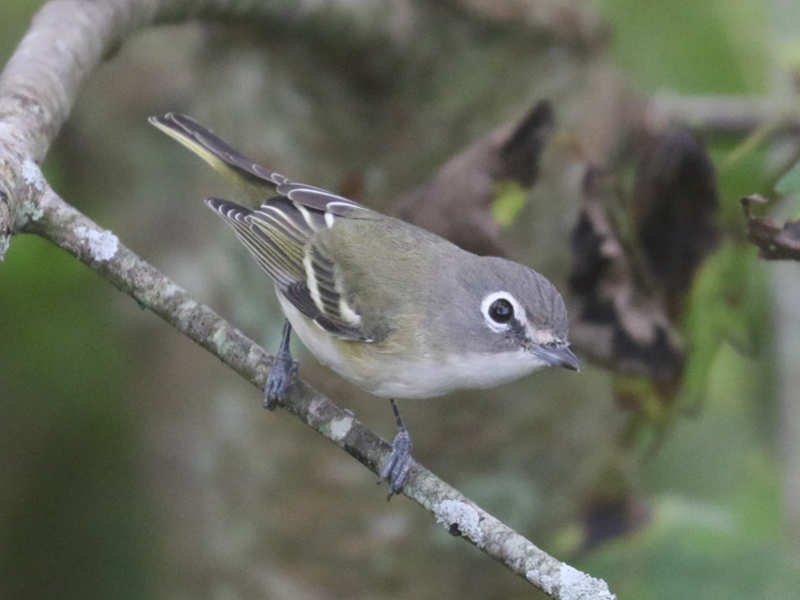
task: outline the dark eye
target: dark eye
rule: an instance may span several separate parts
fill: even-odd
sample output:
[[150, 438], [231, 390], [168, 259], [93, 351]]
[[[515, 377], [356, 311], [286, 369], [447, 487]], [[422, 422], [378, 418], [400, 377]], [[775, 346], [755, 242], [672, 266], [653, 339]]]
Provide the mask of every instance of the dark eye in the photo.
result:
[[489, 308], [489, 315], [496, 323], [507, 323], [513, 317], [514, 311], [510, 302], [503, 298], [501, 298], [494, 301]]

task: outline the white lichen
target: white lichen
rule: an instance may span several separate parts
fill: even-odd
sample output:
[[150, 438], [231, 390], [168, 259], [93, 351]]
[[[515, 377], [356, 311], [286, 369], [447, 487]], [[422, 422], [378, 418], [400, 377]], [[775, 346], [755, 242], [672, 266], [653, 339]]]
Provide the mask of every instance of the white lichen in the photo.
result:
[[548, 575], [539, 573], [539, 572], [532, 570], [526, 571], [526, 579], [530, 582], [540, 587], [546, 594], [551, 595], [553, 591], [553, 587], [555, 583], [554, 579]]
[[262, 362], [263, 354], [260, 349], [257, 345], [252, 345], [249, 350], [246, 362], [248, 365], [255, 366]]
[[198, 304], [196, 300], [190, 299], [182, 301], [177, 310], [182, 313], [187, 313], [193, 311], [197, 308]]
[[15, 224], [16, 229], [20, 230], [30, 221], [37, 221], [43, 217], [44, 213], [43, 209], [35, 203], [27, 199], [23, 201], [16, 217]]
[[197, 308], [198, 304], [197, 302], [191, 299], [187, 299], [180, 303], [176, 312], [178, 316], [178, 324], [181, 330], [185, 331], [189, 329], [193, 318], [193, 311]]
[[75, 231], [78, 238], [88, 243], [90, 253], [93, 259], [98, 262], [107, 261], [114, 257], [119, 247], [119, 241], [116, 235], [109, 231], [99, 231], [82, 226], [78, 226]]
[[172, 282], [168, 282], [163, 286], [162, 293], [163, 298], [170, 298], [180, 292], [181, 288]]
[[21, 173], [25, 183], [35, 188], [37, 191], [42, 192], [45, 188], [45, 179], [38, 165], [34, 161], [27, 157], [22, 164]]
[[313, 422], [315, 420], [322, 419], [321, 408], [325, 405], [325, 401], [321, 397], [315, 396], [311, 401], [309, 405], [308, 412], [310, 417], [309, 422]]
[[337, 442], [341, 441], [346, 437], [353, 425], [353, 418], [349, 416], [335, 419], [330, 422], [330, 434], [332, 439]]
[[131, 254], [126, 254], [121, 257], [120, 263], [119, 261], [118, 266], [120, 272], [125, 273], [129, 273], [130, 271], [138, 266], [138, 259], [135, 255]]
[[480, 520], [479, 513], [470, 505], [463, 502], [452, 500], [445, 500], [434, 507], [434, 512], [437, 522], [445, 526], [448, 530], [452, 530], [455, 526], [460, 534], [465, 536], [472, 540], [478, 547], [482, 548], [484, 543], [483, 533], [480, 527]]
[[229, 340], [228, 341], [227, 329], [224, 327], [218, 327], [212, 335], [211, 339], [215, 346], [218, 352], [222, 355], [227, 354], [227, 347]]
[[560, 566], [558, 577], [553, 577], [534, 571], [528, 571], [525, 576], [529, 581], [540, 586], [543, 591], [549, 595], [554, 595], [561, 600], [615, 600], [616, 596], [611, 593], [605, 581], [590, 576], [563, 562]]

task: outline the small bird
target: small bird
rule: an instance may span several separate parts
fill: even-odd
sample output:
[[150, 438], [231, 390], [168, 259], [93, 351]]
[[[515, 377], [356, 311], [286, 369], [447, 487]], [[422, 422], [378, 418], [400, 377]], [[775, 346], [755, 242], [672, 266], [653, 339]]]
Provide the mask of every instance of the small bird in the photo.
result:
[[526, 266], [498, 257], [482, 257], [466, 251], [436, 235], [321, 188], [292, 181], [253, 162], [190, 117], [173, 113], [148, 118], [150, 123], [200, 156], [217, 170], [255, 189], [271, 188], [278, 192], [253, 209], [222, 199], [208, 198], [205, 203], [226, 222], [272, 281], [286, 319], [280, 346], [265, 384], [263, 405], [270, 410], [283, 398], [297, 371], [289, 346], [292, 330], [320, 362], [374, 395], [389, 398], [397, 426], [390, 456], [379, 474], [389, 485], [389, 498], [403, 489], [411, 463], [412, 442], [397, 408], [396, 399], [434, 397], [462, 388], [486, 388], [512, 381], [546, 365], [578, 370], [580, 364], [568, 345], [568, 319], [563, 299], [555, 287], [543, 276]]

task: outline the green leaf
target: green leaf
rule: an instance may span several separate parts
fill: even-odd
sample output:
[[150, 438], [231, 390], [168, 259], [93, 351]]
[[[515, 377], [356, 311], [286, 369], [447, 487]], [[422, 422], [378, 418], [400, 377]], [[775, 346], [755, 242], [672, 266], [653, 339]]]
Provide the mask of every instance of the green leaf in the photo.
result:
[[793, 167], [780, 178], [774, 187], [775, 191], [783, 195], [787, 195], [796, 192], [800, 192], [800, 160]]

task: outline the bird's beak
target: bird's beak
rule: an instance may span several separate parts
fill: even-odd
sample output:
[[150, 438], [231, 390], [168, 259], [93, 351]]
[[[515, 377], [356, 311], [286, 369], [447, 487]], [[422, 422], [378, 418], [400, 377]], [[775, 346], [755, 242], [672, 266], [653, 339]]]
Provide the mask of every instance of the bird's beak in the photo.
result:
[[579, 362], [577, 357], [570, 349], [568, 345], [558, 346], [546, 345], [532, 347], [532, 352], [538, 357], [546, 362], [551, 366], [563, 367], [571, 370], [578, 371], [580, 370]]

